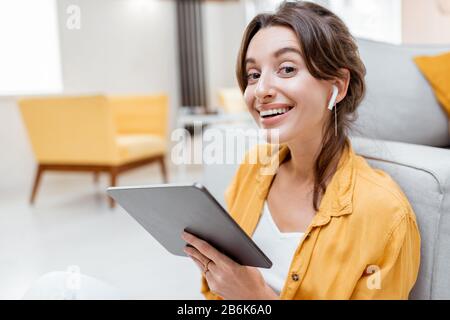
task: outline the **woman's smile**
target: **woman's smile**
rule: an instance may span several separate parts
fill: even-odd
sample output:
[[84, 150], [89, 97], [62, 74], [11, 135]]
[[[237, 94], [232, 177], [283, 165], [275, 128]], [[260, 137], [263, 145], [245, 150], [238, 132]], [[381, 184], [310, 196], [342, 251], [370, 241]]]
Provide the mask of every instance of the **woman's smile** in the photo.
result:
[[259, 119], [262, 126], [267, 127], [275, 126], [288, 117], [288, 115], [293, 108], [294, 110], [294, 106], [285, 104], [271, 104], [269, 105], [261, 106], [257, 108], [259, 115]]

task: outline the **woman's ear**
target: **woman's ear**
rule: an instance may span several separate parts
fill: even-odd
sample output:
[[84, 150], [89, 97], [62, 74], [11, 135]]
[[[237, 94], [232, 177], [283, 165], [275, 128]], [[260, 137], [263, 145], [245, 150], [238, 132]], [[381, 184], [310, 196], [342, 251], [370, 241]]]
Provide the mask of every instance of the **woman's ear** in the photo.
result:
[[341, 102], [345, 97], [346, 96], [350, 80], [350, 73], [348, 69], [342, 68], [338, 71], [342, 74], [340, 78], [336, 78], [334, 83], [337, 87], [339, 92], [337, 97], [336, 102], [337, 103]]

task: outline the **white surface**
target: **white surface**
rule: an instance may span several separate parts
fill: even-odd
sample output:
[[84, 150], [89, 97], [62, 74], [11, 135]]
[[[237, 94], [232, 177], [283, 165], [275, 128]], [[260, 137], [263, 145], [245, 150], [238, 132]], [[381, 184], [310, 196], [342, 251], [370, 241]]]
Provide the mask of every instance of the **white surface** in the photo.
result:
[[50, 272], [44, 275], [34, 282], [30, 289], [26, 293], [23, 298], [25, 300], [99, 300], [103, 299], [110, 300], [124, 299], [125, 298], [118, 289], [98, 279], [94, 278], [78, 273], [71, 272], [69, 268], [69, 271], [61, 272], [63, 271]]
[[264, 201], [263, 214], [258, 224], [253, 236], [254, 241], [273, 263], [272, 268], [268, 269], [263, 268], [259, 268], [265, 280], [274, 291], [278, 294], [280, 294], [285, 282], [294, 253], [297, 248], [304, 233], [298, 232], [284, 233], [279, 230], [270, 212], [266, 201]]
[[[0, 299], [20, 299], [36, 280], [48, 272], [65, 270], [70, 266], [78, 266], [82, 274], [98, 279], [115, 287], [126, 297], [132, 299], [202, 299], [200, 292], [200, 274], [195, 264], [185, 258], [173, 256], [165, 251], [150, 235], [121, 208], [110, 210], [104, 192], [108, 184], [107, 176], [101, 176], [100, 183], [95, 185], [91, 174], [50, 173], [43, 176], [35, 207], [30, 207], [27, 203], [31, 186], [27, 183], [15, 188], [2, 189], [0, 196]], [[118, 178], [119, 185], [128, 185], [152, 183], [162, 183], [158, 166], [149, 166], [144, 168], [132, 171]], [[196, 181], [201, 172], [188, 168], [188, 181]], [[170, 182], [182, 182], [173, 175], [174, 168], [169, 168]]]

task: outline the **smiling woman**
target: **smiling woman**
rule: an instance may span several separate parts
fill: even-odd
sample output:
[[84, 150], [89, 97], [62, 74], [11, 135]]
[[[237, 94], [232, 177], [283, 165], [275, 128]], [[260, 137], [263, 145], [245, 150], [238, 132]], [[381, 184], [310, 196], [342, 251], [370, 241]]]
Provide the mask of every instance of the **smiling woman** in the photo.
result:
[[237, 63], [237, 77], [249, 111], [258, 125], [264, 129], [278, 132], [279, 150], [271, 154], [277, 169], [269, 174], [263, 173], [264, 163], [251, 164], [249, 160], [278, 148], [272, 144], [261, 145], [249, 152], [226, 192], [227, 207], [232, 216], [274, 263], [269, 271], [239, 265], [207, 243], [187, 233], [182, 238], [191, 245], [185, 250], [204, 273], [202, 291], [208, 299], [407, 299], [417, 277], [420, 258], [420, 237], [414, 213], [406, 197], [395, 182], [384, 172], [372, 169], [364, 159], [354, 153], [347, 134], [357, 108], [365, 93], [365, 68], [359, 57], [358, 49], [346, 26], [335, 14], [320, 6], [309, 2], [283, 2], [275, 14], [262, 14], [255, 17], [245, 31]]

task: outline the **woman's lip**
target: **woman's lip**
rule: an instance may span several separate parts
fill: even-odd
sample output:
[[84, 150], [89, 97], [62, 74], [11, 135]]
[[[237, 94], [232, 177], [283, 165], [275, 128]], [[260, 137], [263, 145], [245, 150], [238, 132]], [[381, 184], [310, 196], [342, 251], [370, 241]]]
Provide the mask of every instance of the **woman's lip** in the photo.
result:
[[283, 114], [273, 117], [264, 118], [260, 116], [260, 121], [262, 125], [267, 126], [272, 126], [277, 124], [282, 121], [287, 117], [288, 113], [294, 109], [294, 107], [290, 109], [290, 110]]
[[275, 109], [293, 108], [293, 106], [292, 105], [282, 104], [273, 104], [269, 105], [264, 106], [266, 107], [260, 108], [256, 108], [256, 109], [260, 114], [263, 110], [264, 111]]

